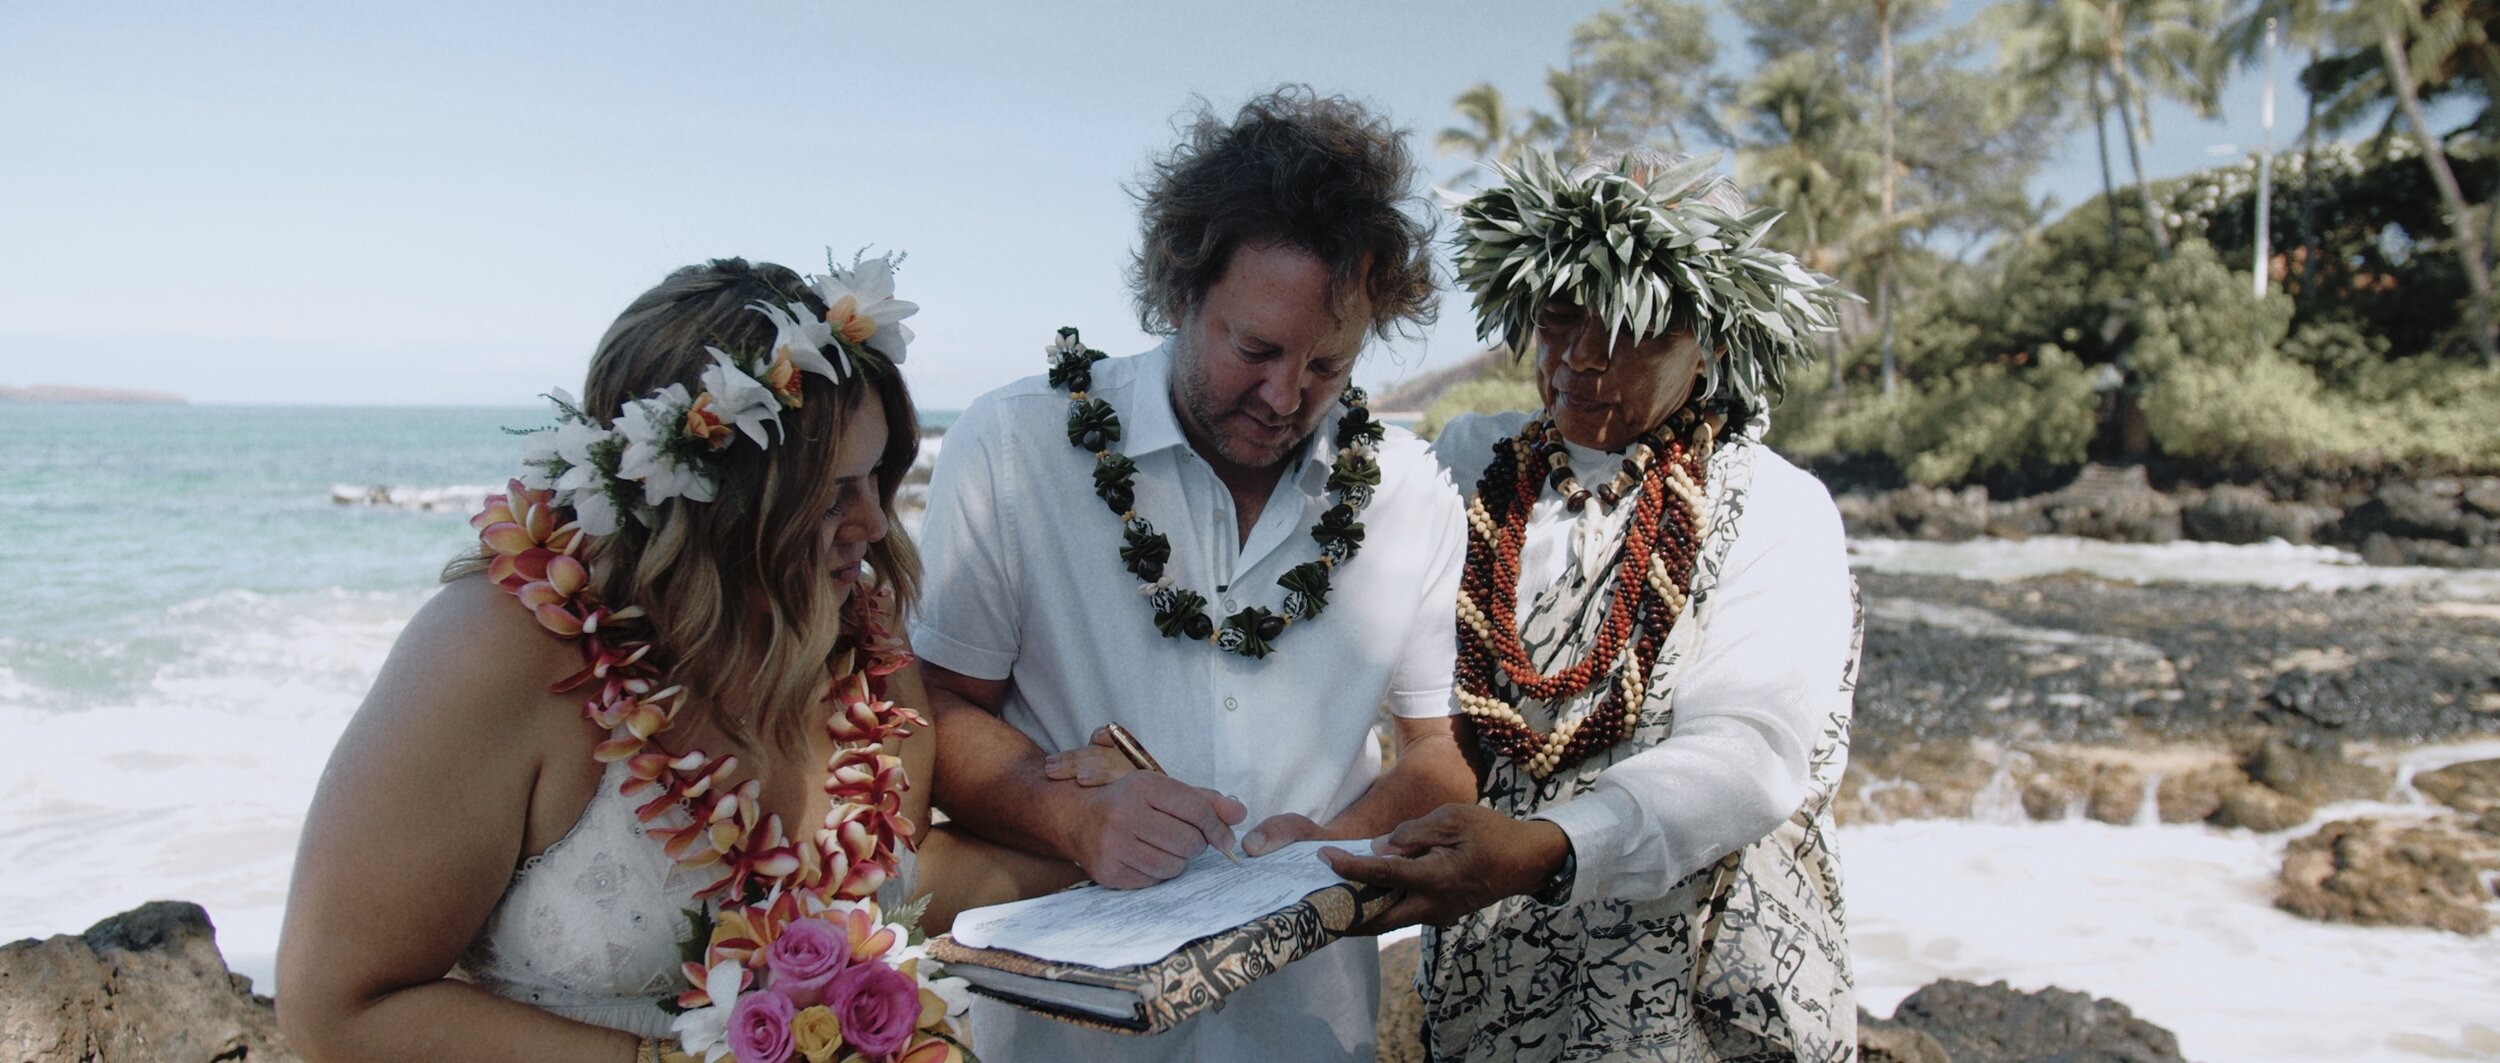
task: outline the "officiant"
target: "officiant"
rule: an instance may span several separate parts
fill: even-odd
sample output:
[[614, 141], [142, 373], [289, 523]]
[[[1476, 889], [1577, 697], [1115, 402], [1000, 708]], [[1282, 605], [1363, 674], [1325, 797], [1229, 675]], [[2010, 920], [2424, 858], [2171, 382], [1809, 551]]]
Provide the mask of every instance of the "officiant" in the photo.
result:
[[1777, 214], [1750, 211], [1732, 184], [1701, 162], [1638, 149], [1570, 168], [1535, 154], [1460, 208], [1459, 280], [1474, 293], [1483, 334], [1534, 360], [1543, 412], [1457, 418], [1438, 435], [1434, 453], [1471, 492], [1455, 698], [1464, 715], [1461, 741], [1482, 772], [1479, 801], [1445, 806], [1376, 839], [1367, 854], [1327, 853], [1345, 877], [1411, 891], [1382, 925], [1431, 922], [1419, 977], [1432, 1059], [1851, 1059], [1855, 1017], [1829, 804], [1846, 758], [1857, 614], [1839, 517], [1824, 487], [1761, 443], [1787, 375], [1811, 359], [1810, 335], [1834, 328], [1837, 288], [1762, 242]]

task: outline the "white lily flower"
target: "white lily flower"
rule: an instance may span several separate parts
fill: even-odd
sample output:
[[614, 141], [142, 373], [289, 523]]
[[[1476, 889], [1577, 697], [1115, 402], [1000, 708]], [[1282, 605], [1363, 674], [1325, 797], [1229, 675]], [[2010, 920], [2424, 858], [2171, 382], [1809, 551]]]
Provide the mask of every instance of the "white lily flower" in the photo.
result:
[[696, 502], [713, 501], [715, 487], [701, 469], [681, 465], [662, 448], [683, 433], [683, 417], [692, 400], [682, 384], [672, 384], [651, 397], [627, 403], [617, 418], [618, 431], [628, 439], [616, 476], [643, 484], [645, 504], [655, 507], [671, 497], [684, 497]]
[[573, 511], [584, 532], [594, 536], [612, 535], [619, 527], [619, 515], [613, 503], [605, 491], [594, 488], [574, 493], [566, 503]]
[[724, 960], [707, 971], [704, 989], [711, 1002], [710, 1006], [682, 1012], [672, 1022], [672, 1030], [683, 1052], [706, 1061], [728, 1056], [731, 1052], [727, 1042], [728, 1023], [741, 987], [742, 969], [737, 960]]
[[554, 486], [560, 491], [577, 491], [598, 486], [602, 479], [591, 453], [593, 447], [615, 437], [616, 432], [593, 423], [568, 421], [555, 430], [552, 444], [555, 456], [567, 464], [568, 468]]
[[[831, 323], [819, 320], [801, 303], [788, 303], [785, 310], [760, 301], [749, 306], [773, 322], [777, 333], [773, 350], [774, 358], [788, 357], [799, 370], [813, 373], [838, 382], [851, 372], [847, 357], [834, 342], [835, 328]], [[839, 370], [823, 356], [823, 348], [833, 345], [843, 360]]]
[[739, 369], [730, 355], [716, 348], [706, 347], [716, 364], [705, 370], [699, 380], [712, 397], [714, 413], [738, 427], [760, 446], [770, 446], [766, 425], [779, 426], [780, 401], [768, 387]]
[[525, 486], [534, 490], [544, 490], [552, 488], [556, 482], [545, 466], [559, 458], [555, 440], [558, 433], [557, 429], [544, 429], [532, 432], [523, 437], [522, 471], [516, 476]]
[[863, 260], [850, 270], [831, 268], [829, 274], [811, 279], [811, 284], [831, 310], [829, 315], [836, 332], [852, 342], [863, 344], [898, 366], [904, 363], [907, 347], [914, 334], [899, 322], [917, 312], [918, 304], [895, 299], [891, 258]]

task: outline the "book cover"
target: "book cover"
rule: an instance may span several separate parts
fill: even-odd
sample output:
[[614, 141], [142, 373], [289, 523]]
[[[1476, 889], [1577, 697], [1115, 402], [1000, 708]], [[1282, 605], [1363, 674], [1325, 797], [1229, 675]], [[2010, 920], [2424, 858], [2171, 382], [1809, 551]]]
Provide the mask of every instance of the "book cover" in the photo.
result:
[[1047, 961], [1007, 950], [967, 948], [945, 934], [929, 941], [930, 956], [948, 966], [948, 974], [967, 978], [975, 992], [1073, 1023], [1134, 1034], [1156, 1034], [1218, 1004], [1231, 993], [1332, 942], [1389, 908], [1399, 895], [1386, 889], [1344, 882], [1312, 892], [1298, 902], [1227, 931], [1194, 940], [1156, 962], [1110, 968]]

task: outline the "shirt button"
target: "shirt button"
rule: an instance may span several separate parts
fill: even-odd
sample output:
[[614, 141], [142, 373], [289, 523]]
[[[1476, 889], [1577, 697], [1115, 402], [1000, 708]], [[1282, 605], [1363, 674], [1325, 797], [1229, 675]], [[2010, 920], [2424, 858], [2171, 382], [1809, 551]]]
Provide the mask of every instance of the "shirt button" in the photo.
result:
[[1235, 600], [1229, 597], [1225, 597], [1221, 602], [1222, 608], [1228, 612], [1233, 612], [1238, 610]]
[[1238, 708], [1237, 699], [1229, 696], [1224, 699], [1224, 706], [1227, 711], [1232, 711]]

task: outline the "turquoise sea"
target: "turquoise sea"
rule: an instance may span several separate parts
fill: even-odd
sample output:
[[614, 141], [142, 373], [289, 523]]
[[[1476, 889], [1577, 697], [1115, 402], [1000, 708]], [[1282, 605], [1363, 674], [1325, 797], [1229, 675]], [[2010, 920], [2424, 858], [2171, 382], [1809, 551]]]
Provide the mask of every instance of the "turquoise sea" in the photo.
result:
[[[207, 904], [235, 967], [265, 979], [301, 816], [330, 749], [407, 619], [434, 587], [441, 567], [475, 540], [465, 518], [513, 472], [521, 444], [508, 430], [544, 426], [544, 408], [362, 408], [0, 403], [0, 751], [0, 941], [77, 929], [153, 898], [177, 897]], [[951, 410], [924, 414], [930, 456]]]

